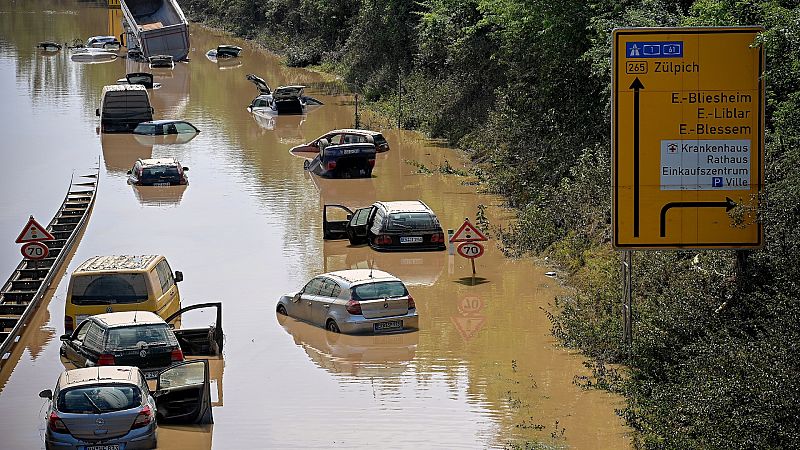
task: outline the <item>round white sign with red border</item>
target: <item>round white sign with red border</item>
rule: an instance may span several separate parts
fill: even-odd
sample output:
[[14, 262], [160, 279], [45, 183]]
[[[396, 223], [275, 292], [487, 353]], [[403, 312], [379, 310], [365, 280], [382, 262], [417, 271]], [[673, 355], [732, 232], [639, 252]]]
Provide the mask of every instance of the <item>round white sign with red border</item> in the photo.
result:
[[32, 242], [25, 243], [21, 248], [21, 253], [25, 258], [35, 260], [39, 260], [45, 258], [49, 255], [49, 249], [45, 243], [37, 241]]
[[471, 259], [477, 258], [483, 255], [484, 251], [484, 246], [477, 242], [465, 242], [460, 244], [457, 248], [457, 252], [463, 257]]

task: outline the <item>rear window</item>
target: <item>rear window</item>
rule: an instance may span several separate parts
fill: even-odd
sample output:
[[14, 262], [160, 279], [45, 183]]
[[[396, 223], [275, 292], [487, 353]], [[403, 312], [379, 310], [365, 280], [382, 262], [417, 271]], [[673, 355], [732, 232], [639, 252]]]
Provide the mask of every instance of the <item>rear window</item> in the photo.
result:
[[82, 386], [66, 390], [62, 390], [59, 396], [57, 406], [59, 411], [67, 413], [90, 414], [111, 412], [133, 408], [142, 404], [141, 390], [135, 385], [109, 384], [111, 385], [100, 385]]
[[408, 291], [402, 282], [398, 281], [389, 281], [385, 282], [381, 282], [365, 284], [356, 286], [351, 289], [353, 298], [357, 300], [366, 300], [382, 298], [401, 297], [408, 295]]
[[108, 349], [117, 350], [138, 348], [144, 345], [150, 346], [159, 345], [177, 345], [177, 342], [167, 324], [152, 324], [145, 325], [111, 328], [109, 331], [107, 345]]
[[143, 302], [148, 299], [148, 294], [146, 280], [144, 274], [138, 273], [122, 273], [120, 274], [86, 275], [74, 277], [72, 287], [72, 304], [79, 305], [118, 304]]
[[154, 166], [144, 168], [140, 177], [142, 181], [153, 180], [161, 180], [180, 181], [180, 175], [177, 166]]
[[413, 213], [393, 213], [389, 215], [387, 230], [396, 231], [424, 229], [429, 229], [438, 227], [438, 222], [431, 214], [422, 212], [415, 212]]

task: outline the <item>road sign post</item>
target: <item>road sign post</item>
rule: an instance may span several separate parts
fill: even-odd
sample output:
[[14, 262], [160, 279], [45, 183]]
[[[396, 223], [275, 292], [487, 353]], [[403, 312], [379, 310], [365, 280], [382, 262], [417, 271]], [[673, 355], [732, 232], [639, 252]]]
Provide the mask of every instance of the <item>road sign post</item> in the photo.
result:
[[456, 251], [463, 257], [470, 259], [472, 271], [472, 285], [475, 285], [475, 278], [476, 274], [475, 263], [475, 259], [483, 255], [484, 251], [484, 247], [477, 242], [487, 241], [489, 239], [468, 220], [466, 217], [459, 229], [450, 237], [449, 241], [451, 245], [457, 242], [460, 243]]
[[613, 245], [619, 249], [729, 249], [755, 248], [762, 245], [763, 230], [756, 217], [764, 174], [763, 140], [764, 132], [764, 50], [755, 39], [763, 29], [755, 27], [728, 28], [678, 28], [618, 29], [613, 32], [612, 140], [613, 144]]

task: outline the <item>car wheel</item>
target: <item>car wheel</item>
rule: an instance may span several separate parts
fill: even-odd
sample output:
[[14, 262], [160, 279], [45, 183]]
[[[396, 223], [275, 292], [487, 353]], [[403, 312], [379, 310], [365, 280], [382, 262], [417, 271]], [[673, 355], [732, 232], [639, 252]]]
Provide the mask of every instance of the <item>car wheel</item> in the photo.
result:
[[286, 316], [287, 314], [287, 312], [284, 306], [283, 305], [279, 305], [277, 308], [277, 312], [278, 314]]
[[331, 319], [326, 324], [326, 330], [331, 332], [334, 333], [340, 333], [339, 327], [338, 326], [335, 321]]

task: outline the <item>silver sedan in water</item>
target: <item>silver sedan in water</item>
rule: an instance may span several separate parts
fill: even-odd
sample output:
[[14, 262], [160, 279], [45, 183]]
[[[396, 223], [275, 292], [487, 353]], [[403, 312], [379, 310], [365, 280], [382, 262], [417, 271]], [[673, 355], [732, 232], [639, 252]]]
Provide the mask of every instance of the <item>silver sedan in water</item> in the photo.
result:
[[331, 332], [356, 333], [372, 333], [393, 332], [418, 329], [418, 317], [415, 302], [402, 281], [390, 274], [379, 270], [365, 269], [358, 269], [326, 273], [312, 279], [298, 292], [285, 295], [279, 299], [276, 309], [279, 314], [287, 315], [323, 327]]

